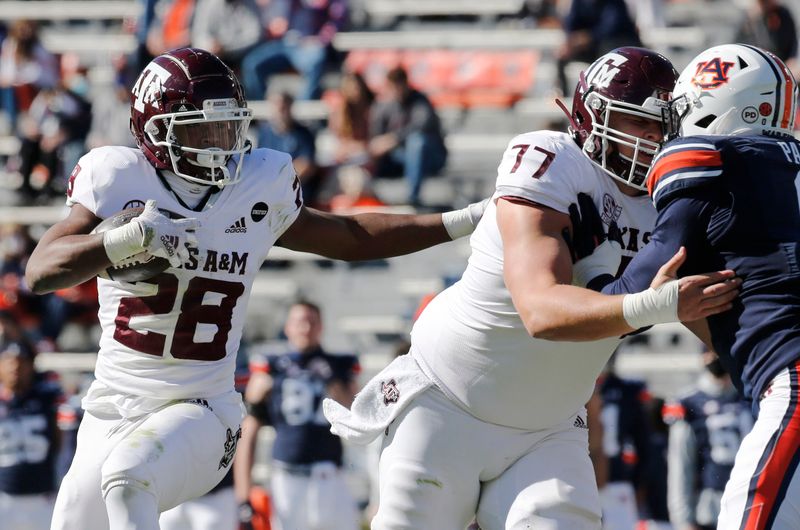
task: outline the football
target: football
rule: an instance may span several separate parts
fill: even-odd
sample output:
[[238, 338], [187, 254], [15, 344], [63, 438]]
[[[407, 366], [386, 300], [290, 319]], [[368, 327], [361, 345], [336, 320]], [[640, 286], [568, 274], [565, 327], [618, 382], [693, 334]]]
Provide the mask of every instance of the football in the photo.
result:
[[[101, 278], [119, 281], [132, 282], [147, 280], [167, 269], [170, 265], [167, 259], [150, 255], [146, 252], [142, 252], [109, 267], [99, 274]], [[126, 224], [143, 212], [144, 207], [137, 207], [123, 210], [108, 217], [95, 227], [92, 233], [102, 233]], [[168, 215], [175, 216], [169, 212], [163, 212]]]

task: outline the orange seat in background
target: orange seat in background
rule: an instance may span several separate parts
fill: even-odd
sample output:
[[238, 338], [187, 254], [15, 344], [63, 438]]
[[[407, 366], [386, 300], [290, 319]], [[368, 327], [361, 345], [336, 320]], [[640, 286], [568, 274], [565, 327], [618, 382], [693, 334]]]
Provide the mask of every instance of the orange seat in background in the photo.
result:
[[371, 88], [380, 94], [384, 84], [386, 72], [400, 64], [408, 71], [411, 85], [427, 94], [436, 107], [457, 107], [466, 108], [483, 107], [508, 108], [525, 95], [533, 85], [539, 57], [538, 52], [530, 50], [506, 51], [483, 51], [438, 49], [430, 50], [355, 50], [350, 52], [345, 62], [345, 69], [362, 73]]

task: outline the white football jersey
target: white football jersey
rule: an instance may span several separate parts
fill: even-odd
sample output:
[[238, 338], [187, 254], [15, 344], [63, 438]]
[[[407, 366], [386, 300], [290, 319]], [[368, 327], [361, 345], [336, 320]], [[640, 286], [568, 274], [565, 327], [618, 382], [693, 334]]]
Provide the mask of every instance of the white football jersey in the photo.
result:
[[618, 338], [586, 343], [558, 342], [532, 338], [527, 332], [504, 283], [503, 270], [503, 245], [496, 217], [497, 197], [511, 196], [537, 203], [565, 213], [581, 191], [591, 195], [606, 225], [615, 220], [622, 232], [625, 263], [648, 241], [657, 215], [647, 196], [631, 197], [622, 193], [612, 179], [590, 161], [567, 134], [547, 131], [520, 134], [509, 143], [499, 167], [495, 195], [470, 240], [472, 252], [462, 279], [436, 297], [421, 314], [412, 331], [412, 353], [426, 372], [446, 394], [482, 420], [506, 426], [534, 430], [550, 427], [576, 413], [589, 399], [597, 377], [618, 342]]
[[86, 405], [99, 404], [109, 395], [128, 394], [140, 398], [115, 405], [127, 409], [149, 408], [158, 404], [148, 400], [208, 398], [234, 389], [235, 360], [245, 320], [246, 307], [254, 278], [272, 245], [298, 216], [302, 203], [299, 184], [289, 154], [267, 149], [258, 149], [246, 156], [239, 182], [220, 189], [214, 201], [198, 212], [185, 208], [161, 182], [155, 170], [139, 150], [121, 147], [104, 147], [93, 150], [81, 158], [70, 180], [67, 205], [81, 204], [102, 219], [126, 208], [143, 206], [147, 199], [154, 199], [158, 207], [184, 217], [196, 217], [201, 224], [196, 231], [198, 248], [190, 248], [191, 258], [179, 268], [171, 267], [150, 280], [133, 283], [98, 279], [99, 316], [102, 332], [96, 370], [97, 385], [90, 392]]

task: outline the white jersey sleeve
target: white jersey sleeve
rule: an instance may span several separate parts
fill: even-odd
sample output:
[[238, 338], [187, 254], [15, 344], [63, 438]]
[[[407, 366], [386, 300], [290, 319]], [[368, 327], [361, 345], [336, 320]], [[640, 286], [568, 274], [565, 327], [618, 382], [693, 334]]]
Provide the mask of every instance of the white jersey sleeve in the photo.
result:
[[268, 217], [272, 233], [279, 237], [292, 225], [297, 218], [303, 205], [302, 191], [299, 179], [296, 174], [290, 155], [271, 150], [273, 156], [278, 154], [277, 158], [282, 160], [283, 164], [278, 172], [278, 180], [281, 184], [278, 188], [278, 193], [272, 205], [273, 214]]
[[576, 155], [583, 156], [575, 147], [573, 142], [566, 134], [547, 131], [536, 131], [519, 135], [510, 141], [499, 164], [496, 188], [496, 197], [513, 197], [546, 206], [567, 214], [570, 203], [575, 203], [578, 192], [581, 190], [580, 173], [577, 169], [585, 166], [585, 160], [575, 160]]

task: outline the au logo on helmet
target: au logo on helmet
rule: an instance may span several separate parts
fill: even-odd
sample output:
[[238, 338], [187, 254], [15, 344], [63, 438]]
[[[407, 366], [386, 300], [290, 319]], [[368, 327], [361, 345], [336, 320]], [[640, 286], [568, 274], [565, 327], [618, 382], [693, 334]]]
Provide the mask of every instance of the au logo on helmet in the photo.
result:
[[733, 62], [722, 61], [718, 56], [708, 61], [702, 61], [697, 64], [695, 74], [692, 80], [693, 84], [703, 89], [714, 89], [728, 82], [728, 73], [730, 69], [734, 64]]

